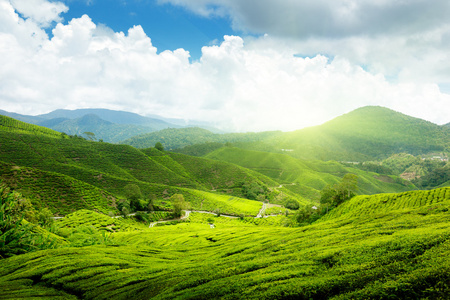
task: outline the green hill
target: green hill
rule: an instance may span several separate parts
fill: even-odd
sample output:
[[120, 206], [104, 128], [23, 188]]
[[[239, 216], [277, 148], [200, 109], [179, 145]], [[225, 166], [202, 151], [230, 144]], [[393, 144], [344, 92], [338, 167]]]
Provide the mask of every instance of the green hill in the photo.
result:
[[[450, 239], [448, 210], [450, 206], [450, 188], [427, 192], [417, 191], [407, 193], [353, 198], [314, 224], [298, 228], [247, 225], [241, 220], [230, 221], [227, 226], [213, 228], [203, 223], [187, 222], [174, 226], [166, 226], [111, 233], [111, 246], [103, 245], [54, 249], [34, 252], [4, 259], [0, 271], [0, 283], [1, 297], [5, 299], [17, 298], [104, 299], [177, 299], [424, 299], [447, 299], [450, 292]], [[107, 227], [110, 222], [98, 220]]]
[[161, 142], [166, 150], [172, 150], [196, 144], [213, 143], [220, 143], [224, 144], [226, 143], [249, 142], [261, 141], [280, 134], [282, 133], [277, 131], [271, 132], [249, 133], [239, 133], [217, 134], [202, 128], [194, 127], [189, 128], [178, 128], [180, 129], [171, 128], [133, 137], [122, 142], [122, 144], [125, 144], [133, 146], [137, 148], [144, 148], [153, 147], [157, 142]]
[[382, 107], [363, 107], [342, 116], [336, 118], [322, 125], [287, 133], [265, 142], [279, 149], [293, 149], [288, 154], [297, 158], [346, 161], [364, 161], [389, 157], [391, 154], [404, 152], [416, 155], [431, 152], [448, 151], [450, 144], [450, 133], [442, 127], [426, 121], [408, 116]]
[[116, 198], [112, 194], [86, 183], [62, 174], [52, 172], [42, 171], [38, 169], [8, 164], [0, 161], [0, 181], [19, 192], [29, 199], [30, 199], [34, 207], [40, 209], [45, 207], [50, 209], [55, 214], [60, 215], [64, 215], [80, 209], [89, 209], [98, 211], [106, 214], [110, 211], [114, 211]]
[[[45, 205], [56, 214], [62, 214], [82, 208], [94, 208], [103, 212], [116, 209], [116, 202], [108, 202], [104, 199], [112, 197], [120, 199], [125, 197], [124, 187], [131, 183], [138, 186], [147, 200], [156, 199], [158, 205], [170, 205], [169, 197], [180, 192], [192, 204], [194, 209], [208, 209], [223, 208], [222, 213], [257, 215], [258, 209], [242, 210], [233, 201], [243, 198], [257, 199], [248, 193], [248, 186], [258, 189], [257, 194], [262, 194], [265, 198], [282, 200], [278, 196], [280, 191], [269, 189], [280, 184], [263, 175], [229, 163], [187, 156], [179, 154], [170, 154], [153, 149], [139, 150], [130, 146], [87, 141], [80, 138], [65, 136], [50, 130], [4, 117], [10, 122], [6, 130], [0, 130], [0, 161], [5, 162], [3, 180], [14, 185], [18, 189], [31, 198], [45, 198], [45, 193], [49, 193], [47, 198], [54, 202], [64, 198], [67, 193], [67, 186], [71, 186], [73, 181], [78, 186], [83, 185], [88, 195], [94, 194], [98, 196], [98, 202], [95, 207], [95, 201], [79, 192], [69, 197], [75, 197], [68, 207], [58, 210], [56, 205], [49, 203]], [[284, 201], [294, 198], [304, 201], [301, 197], [291, 192], [287, 191], [283, 197]], [[25, 166], [21, 180], [16, 179], [15, 174]], [[46, 180], [50, 177], [55, 179]]]
[[9, 116], [22, 121], [48, 128], [71, 135], [83, 135], [84, 132], [91, 132], [95, 134], [96, 139], [116, 143], [134, 136], [159, 130], [166, 128], [177, 128], [182, 127], [154, 118], [144, 117], [133, 113], [103, 109], [88, 109], [66, 110], [61, 109], [45, 114], [37, 116], [29, 116], [6, 112], [0, 110], [0, 115]]
[[65, 136], [60, 133], [55, 131], [44, 127], [34, 125], [17, 120], [7, 116], [0, 115], [0, 130], [2, 131], [21, 134], [20, 133], [32, 134], [35, 135], [51, 137], [56, 138], [61, 138]]
[[[258, 141], [235, 141], [233, 146], [245, 149], [287, 154], [295, 158], [311, 160], [331, 160], [349, 162], [358, 162], [384, 159], [396, 153], [408, 153], [414, 155], [419, 155], [434, 152], [450, 152], [450, 131], [445, 127], [399, 113], [386, 108], [369, 106], [360, 108], [321, 125], [294, 131], [281, 133]], [[193, 155], [204, 155], [217, 149], [218, 145], [193, 145], [176, 151], [181, 153]]]
[[267, 176], [280, 183], [286, 188], [308, 199], [313, 199], [317, 200], [320, 196], [320, 191], [327, 185], [331, 185], [339, 182], [344, 175], [348, 173], [353, 173], [358, 175], [359, 193], [364, 194], [372, 194], [384, 192], [398, 192], [415, 189], [415, 186], [407, 181], [395, 176], [382, 175], [346, 166], [336, 162], [310, 161], [300, 160], [285, 154], [270, 153], [266, 152], [247, 150], [229, 147], [223, 147], [208, 154], [204, 157], [229, 162], [256, 171]]

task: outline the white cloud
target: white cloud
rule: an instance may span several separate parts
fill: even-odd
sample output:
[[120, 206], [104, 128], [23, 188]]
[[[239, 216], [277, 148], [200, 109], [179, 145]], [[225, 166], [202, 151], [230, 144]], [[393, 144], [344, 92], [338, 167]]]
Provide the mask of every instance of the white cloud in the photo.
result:
[[[321, 55], [303, 58], [294, 56], [301, 41], [297, 44], [269, 36], [243, 39], [236, 36], [226, 36], [220, 44], [203, 47], [201, 60], [189, 62], [189, 52], [183, 49], [158, 53], [151, 40], [140, 26], [131, 27], [127, 33], [115, 32], [104, 26], [95, 25], [87, 15], [69, 21], [67, 25], [57, 24], [53, 30], [53, 37], [49, 39], [38, 21], [24, 20], [16, 13], [11, 3], [2, 1], [0, 8], [0, 109], [29, 114], [38, 114], [61, 108], [101, 107], [131, 111], [142, 114], [157, 114], [168, 117], [208, 120], [225, 129], [246, 130], [292, 130], [321, 123], [341, 114], [365, 105], [381, 105], [438, 123], [449, 123], [450, 96], [441, 93], [435, 83], [408, 83], [405, 79], [396, 83], [387, 81], [384, 76], [374, 71], [368, 72], [343, 55], [331, 58]], [[322, 47], [334, 47], [334, 43], [315, 40]], [[436, 66], [443, 57], [436, 55], [434, 61]], [[361, 50], [361, 55], [376, 55], [376, 51], [368, 53]], [[407, 74], [401, 76], [408, 79]]]
[[446, 0], [416, 0], [412, 1], [366, 0], [284, 0], [280, 1], [264, 0], [253, 1], [249, 0], [160, 0], [159, 3], [169, 3], [183, 7], [205, 17], [218, 16], [229, 16], [233, 23], [234, 28], [245, 33], [268, 34], [279, 43], [288, 43], [290, 48], [304, 55], [311, 56], [322, 54], [343, 56], [353, 63], [363, 65], [374, 74], [381, 72], [388, 77], [426, 82], [450, 83], [449, 51], [450, 41], [450, 2]]
[[18, 12], [22, 14], [26, 18], [30, 18], [41, 26], [46, 27], [50, 26], [52, 22], [58, 22], [62, 21], [60, 14], [68, 11], [68, 7], [60, 2], [51, 2], [44, 0], [10, 0], [11, 3]]

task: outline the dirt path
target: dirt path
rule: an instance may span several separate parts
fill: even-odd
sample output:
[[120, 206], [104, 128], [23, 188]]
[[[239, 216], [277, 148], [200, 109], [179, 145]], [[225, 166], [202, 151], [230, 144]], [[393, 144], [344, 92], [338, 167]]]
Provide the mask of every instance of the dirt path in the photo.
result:
[[259, 212], [257, 216], [254, 218], [261, 218], [263, 215], [266, 209], [266, 205], [267, 207], [266, 203], [263, 203], [262, 207]]

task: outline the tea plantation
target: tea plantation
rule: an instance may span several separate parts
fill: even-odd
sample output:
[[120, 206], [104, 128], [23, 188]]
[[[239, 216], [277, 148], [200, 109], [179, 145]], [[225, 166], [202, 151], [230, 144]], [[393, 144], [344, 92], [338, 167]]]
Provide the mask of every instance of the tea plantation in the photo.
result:
[[[448, 299], [450, 292], [450, 187], [428, 190], [414, 190], [415, 186], [395, 176], [382, 175], [332, 161], [307, 161], [277, 153], [222, 147], [201, 158], [149, 148], [140, 150], [129, 146], [89, 141], [0, 116], [0, 299]], [[328, 185], [337, 189], [343, 187], [348, 174], [358, 184], [357, 196], [351, 197], [352, 188], [343, 191], [347, 196], [320, 204], [321, 190]], [[300, 218], [305, 211], [316, 214], [306, 222]]]
[[[99, 245], [80, 247], [65, 247], [34, 252], [5, 259], [0, 272], [1, 299], [22, 298], [99, 299], [175, 299], [249, 298], [260, 299], [406, 299], [446, 299], [450, 291], [450, 234], [449, 229], [450, 187], [437, 190], [355, 197], [310, 226], [290, 228], [275, 223], [263, 225], [252, 224], [245, 220], [234, 219], [227, 222], [211, 217], [218, 227], [210, 228], [203, 216], [193, 215], [191, 220], [176, 225], [120, 231], [111, 234], [111, 245]], [[65, 220], [59, 226], [70, 226]], [[350, 206], [356, 212], [351, 214]]]

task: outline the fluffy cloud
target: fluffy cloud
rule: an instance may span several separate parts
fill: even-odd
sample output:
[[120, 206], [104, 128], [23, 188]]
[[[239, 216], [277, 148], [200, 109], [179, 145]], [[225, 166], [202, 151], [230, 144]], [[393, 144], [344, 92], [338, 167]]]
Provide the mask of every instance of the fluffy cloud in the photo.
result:
[[160, 3], [169, 3], [183, 7], [205, 17], [220, 16], [227, 16], [231, 18], [235, 29], [248, 33], [267, 34], [281, 42], [288, 42], [290, 46], [303, 55], [312, 56], [322, 54], [343, 56], [353, 63], [367, 66], [372, 73], [381, 72], [389, 77], [426, 82], [450, 83], [450, 70], [448, 66], [450, 55], [448, 51], [450, 42], [450, 2], [446, 0], [385, 1], [361, 0], [318, 0], [314, 1], [302, 0], [285, 0], [281, 1], [261, 0], [256, 1], [246, 0], [159, 0]]
[[46, 27], [50, 26], [52, 22], [58, 22], [62, 20], [60, 13], [67, 12], [68, 8], [67, 6], [60, 2], [49, 2], [45, 0], [11, 0], [11, 3], [17, 11], [21, 14], [26, 18], [30, 18], [41, 26]]
[[297, 57], [297, 50], [291, 43], [269, 36], [245, 40], [236, 36], [225, 36], [222, 44], [203, 47], [201, 60], [190, 62], [188, 52], [183, 49], [158, 53], [151, 40], [140, 26], [131, 27], [126, 33], [114, 32], [109, 28], [94, 24], [87, 15], [70, 20], [66, 25], [59, 23], [54, 27], [51, 40], [43, 30], [44, 25], [40, 20], [25, 19], [18, 14], [13, 2], [0, 0], [0, 109], [29, 114], [37, 114], [60, 108], [70, 109], [92, 107], [99, 107], [131, 111], [142, 114], [158, 114], [163, 116], [211, 121], [223, 129], [244, 131], [269, 130], [292, 130], [321, 123], [331, 118], [364, 105], [383, 105], [411, 115], [440, 123], [448, 122], [450, 96], [440, 92], [437, 84], [423, 83], [391, 82], [377, 72], [370, 72], [360, 67], [344, 56], [330, 58], [323, 55], [313, 55], [309, 57]]

